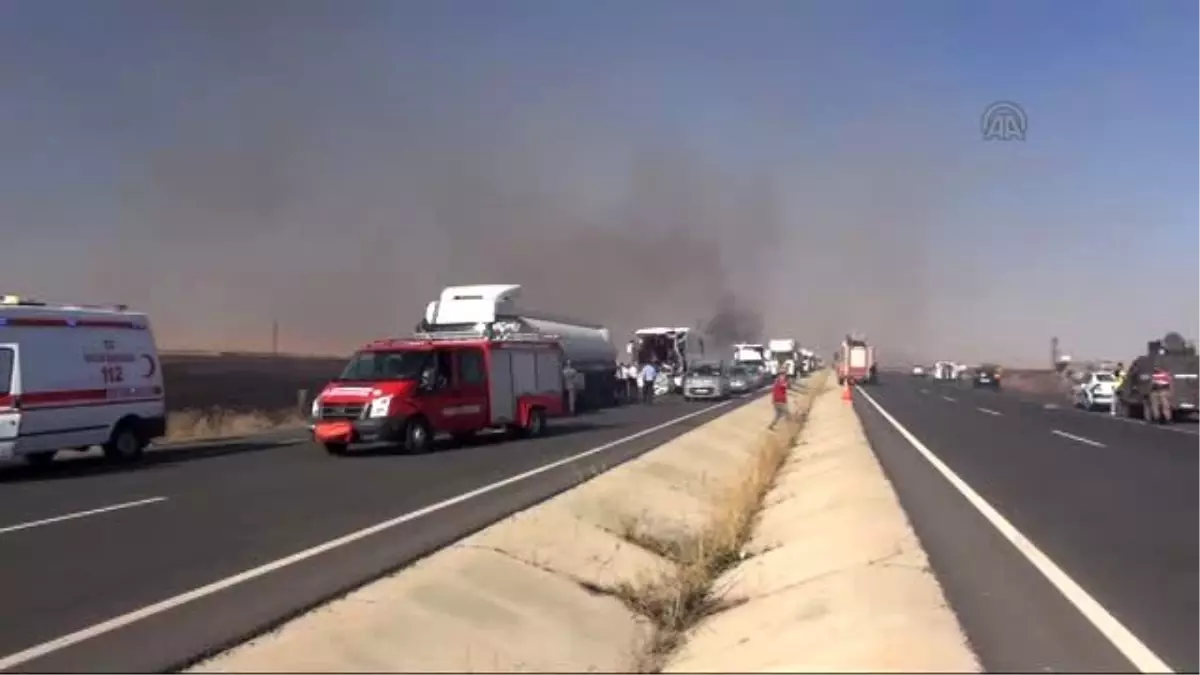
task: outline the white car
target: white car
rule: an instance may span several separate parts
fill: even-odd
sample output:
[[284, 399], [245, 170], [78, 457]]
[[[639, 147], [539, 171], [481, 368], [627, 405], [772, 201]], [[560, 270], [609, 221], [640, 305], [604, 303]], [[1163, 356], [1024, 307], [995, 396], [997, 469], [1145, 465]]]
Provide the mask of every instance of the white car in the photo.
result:
[[1115, 375], [1108, 371], [1093, 371], [1085, 375], [1075, 387], [1073, 391], [1073, 402], [1075, 406], [1087, 410], [1102, 409], [1108, 409], [1112, 403], [1116, 381]]
[[919, 366], [913, 366], [911, 372], [912, 376], [919, 377], [925, 377], [925, 371], [924, 367], [917, 365]]

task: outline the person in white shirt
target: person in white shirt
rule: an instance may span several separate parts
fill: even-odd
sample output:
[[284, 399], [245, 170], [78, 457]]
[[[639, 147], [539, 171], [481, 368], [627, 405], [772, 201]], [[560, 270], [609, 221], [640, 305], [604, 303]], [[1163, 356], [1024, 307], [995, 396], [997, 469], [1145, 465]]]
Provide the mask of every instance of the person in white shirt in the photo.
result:
[[633, 364], [629, 363], [620, 366], [620, 383], [625, 396], [626, 405], [637, 400], [637, 366]]
[[568, 414], [573, 416], [576, 412], [576, 403], [578, 379], [578, 374], [568, 359], [563, 368], [563, 376], [567, 407]]

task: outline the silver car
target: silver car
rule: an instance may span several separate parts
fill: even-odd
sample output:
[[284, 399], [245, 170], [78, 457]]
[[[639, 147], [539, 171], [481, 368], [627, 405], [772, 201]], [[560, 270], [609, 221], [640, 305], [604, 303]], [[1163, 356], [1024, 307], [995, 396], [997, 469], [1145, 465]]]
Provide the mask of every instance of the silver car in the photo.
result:
[[701, 363], [690, 369], [685, 375], [683, 381], [683, 395], [685, 400], [708, 399], [723, 399], [730, 395], [730, 385], [729, 378], [720, 364], [713, 364]]
[[729, 368], [727, 372], [731, 394], [742, 394], [750, 392], [757, 388], [758, 378], [747, 367], [740, 365], [734, 365]]
[[751, 390], [756, 390], [762, 388], [767, 383], [768, 374], [764, 366], [758, 363], [744, 363], [740, 366], [745, 368], [747, 372]]

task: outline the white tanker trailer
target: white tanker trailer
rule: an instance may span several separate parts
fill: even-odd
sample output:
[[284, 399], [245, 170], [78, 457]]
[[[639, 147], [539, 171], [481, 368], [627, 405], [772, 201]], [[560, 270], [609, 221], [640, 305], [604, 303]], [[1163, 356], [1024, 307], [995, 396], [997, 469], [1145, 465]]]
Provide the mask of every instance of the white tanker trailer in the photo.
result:
[[507, 332], [536, 333], [556, 336], [566, 357], [584, 378], [584, 386], [578, 398], [581, 407], [598, 407], [615, 404], [617, 351], [611, 342], [609, 332], [604, 326], [517, 306], [521, 286], [513, 284], [490, 284], [486, 285], [454, 286], [443, 289], [438, 300], [428, 303], [424, 318], [417, 326], [417, 332], [438, 333], [470, 333], [493, 335]]

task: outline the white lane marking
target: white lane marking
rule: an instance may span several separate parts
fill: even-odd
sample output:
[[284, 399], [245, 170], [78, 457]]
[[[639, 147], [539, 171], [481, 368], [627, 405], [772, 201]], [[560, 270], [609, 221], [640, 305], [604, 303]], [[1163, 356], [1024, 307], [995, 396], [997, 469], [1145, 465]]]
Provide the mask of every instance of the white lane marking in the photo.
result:
[[949, 396], [943, 395], [944, 396], [940, 397], [949, 402], [954, 402], [957, 400], [954, 398]]
[[862, 395], [906, 440], [1040, 572], [1062, 593], [1064, 597], [1142, 673], [1173, 673], [1174, 671], [1022, 533], [868, 394], [859, 390]]
[[21, 664], [118, 629], [196, 600], [306, 560], [365, 538], [546, 472], [607, 450], [730, 404], [733, 401], [723, 401], [593, 448], [404, 514], [276, 560], [160, 601], [0, 658], [0, 670], [7, 670]]
[[919, 390], [921, 394], [929, 394], [929, 390], [924, 388]]
[[1070, 411], [1081, 415], [1085, 415], [1093, 419], [1105, 419], [1118, 422], [1133, 424], [1149, 428], [1165, 431], [1195, 436], [1200, 435], [1200, 432], [1185, 428], [1181, 428], [1173, 426], [1167, 426], [1150, 423], [1144, 420], [1112, 415], [1111, 413], [1099, 413], [1071, 408]]
[[982, 413], [989, 414], [995, 416], [1002, 416], [1002, 413], [998, 411], [982, 407], [975, 408]]
[[156, 503], [167, 500], [167, 497], [160, 496], [136, 501], [126, 502], [88, 510], [70, 513], [49, 518], [12, 525], [0, 527], [0, 534], [4, 534], [70, 520]]
[[1056, 429], [1051, 431], [1051, 433], [1069, 439], [1095, 447], [1108, 447], [1104, 444], [1081, 436], [1076, 435]]

